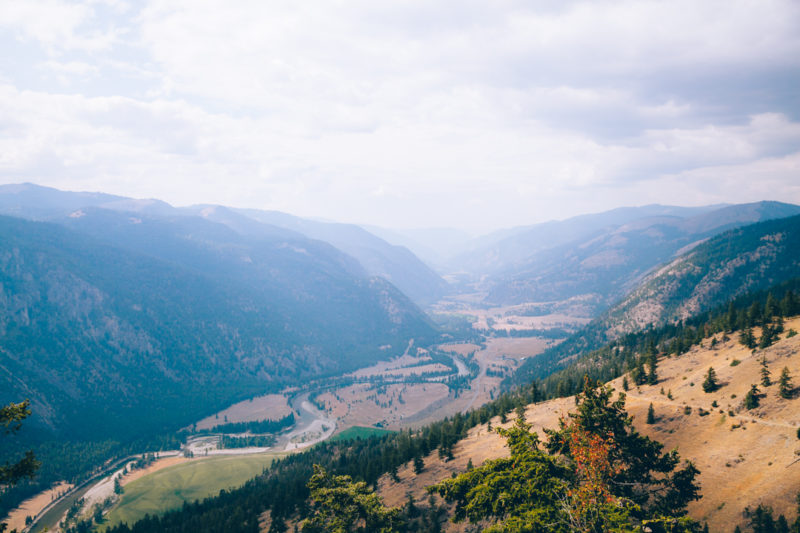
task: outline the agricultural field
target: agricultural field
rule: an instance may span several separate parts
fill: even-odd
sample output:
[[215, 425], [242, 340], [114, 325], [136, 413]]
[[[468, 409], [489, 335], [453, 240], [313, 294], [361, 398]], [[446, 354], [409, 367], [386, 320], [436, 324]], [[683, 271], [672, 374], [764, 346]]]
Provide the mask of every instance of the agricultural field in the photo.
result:
[[444, 383], [426, 383], [406, 384], [402, 383], [379, 386], [367, 383], [353, 385], [326, 392], [317, 396], [316, 402], [324, 407], [329, 416], [338, 420], [341, 427], [372, 425], [380, 425], [387, 428], [398, 429], [403, 426], [403, 421], [421, 411], [433, 403], [445, 400], [449, 397], [449, 389]]
[[192, 460], [168, 467], [126, 484], [120, 502], [107, 516], [105, 522], [106, 527], [123, 522], [131, 523], [147, 514], [160, 513], [170, 509], [180, 507], [184, 501], [192, 501], [214, 495], [221, 490], [240, 486], [260, 473], [282, 454], [267, 453], [263, 454], [228, 456], [222, 456]]
[[374, 436], [380, 436], [393, 432], [389, 430], [379, 428], [362, 426], [353, 426], [331, 437], [330, 441], [339, 441], [353, 439], [365, 439]]
[[278, 420], [286, 416], [292, 411], [288, 403], [287, 397], [281, 394], [270, 394], [239, 402], [213, 415], [207, 417], [196, 423], [196, 430], [210, 429], [217, 425], [228, 423], [247, 422], [265, 420]]

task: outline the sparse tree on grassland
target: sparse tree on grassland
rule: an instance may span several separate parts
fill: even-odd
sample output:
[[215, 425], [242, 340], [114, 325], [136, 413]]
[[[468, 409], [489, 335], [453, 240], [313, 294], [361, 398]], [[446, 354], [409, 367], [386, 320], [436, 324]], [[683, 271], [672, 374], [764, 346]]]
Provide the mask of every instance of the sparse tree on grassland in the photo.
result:
[[747, 394], [745, 398], [745, 408], [749, 410], [758, 407], [760, 402], [759, 397], [760, 392], [756, 385], [753, 384]]
[[779, 394], [781, 398], [788, 399], [791, 397], [793, 389], [792, 379], [790, 375], [788, 367], [784, 367], [781, 373], [779, 380]]
[[765, 354], [763, 355], [760, 362], [761, 368], [760, 372], [761, 376], [761, 382], [762, 386], [767, 387], [771, 386], [772, 382], [771, 381], [771, 373], [768, 367], [768, 365]]
[[713, 367], [709, 367], [706, 377], [702, 385], [704, 392], [709, 393], [716, 391], [719, 387], [717, 380], [715, 371], [714, 371]]
[[652, 403], [651, 402], [648, 409], [646, 423], [649, 424], [653, 424], [655, 423], [655, 419], [654, 408]]

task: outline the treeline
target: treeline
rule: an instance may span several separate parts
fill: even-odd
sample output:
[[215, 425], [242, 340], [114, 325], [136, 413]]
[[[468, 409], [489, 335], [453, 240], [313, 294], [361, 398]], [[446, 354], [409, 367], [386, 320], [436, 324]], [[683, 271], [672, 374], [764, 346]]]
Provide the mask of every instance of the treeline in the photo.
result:
[[227, 423], [216, 425], [209, 431], [212, 433], [243, 433], [248, 432], [254, 434], [277, 433], [295, 424], [295, 417], [293, 412], [277, 420], [267, 420]]
[[258, 435], [243, 437], [232, 437], [227, 435], [223, 435], [220, 442], [220, 447], [224, 449], [244, 448], [253, 447], [269, 447], [274, 445], [277, 439], [272, 435]]
[[[123, 442], [107, 440], [94, 442], [60, 442], [48, 441], [34, 446], [35, 457], [42, 463], [33, 480], [21, 481], [16, 486], [4, 488], [0, 501], [0, 516], [5, 516], [21, 502], [51, 487], [56, 481], [64, 480], [76, 485], [90, 478], [120, 459], [140, 453], [144, 450], [156, 450], [161, 451], [178, 449], [182, 443], [181, 435], [171, 434], [142, 439], [131, 442]], [[0, 439], [0, 457], [13, 457], [24, 453], [23, 445], [14, 439]]]
[[[754, 509], [745, 508], [743, 513], [748, 522], [747, 523], [752, 533], [795, 533], [800, 532], [800, 493], [797, 494], [797, 516], [795, 520], [791, 525], [784, 515], [780, 514], [776, 519], [772, 508], [761, 504]], [[737, 525], [733, 533], [742, 533], [741, 528]]]
[[[756, 339], [747, 345], [751, 348], [764, 347], [774, 342], [776, 333], [784, 317], [800, 314], [800, 276], [774, 286], [768, 290], [745, 295], [709, 311], [676, 323], [629, 333], [599, 348], [585, 351], [570, 347], [554, 346], [535, 358], [540, 391], [546, 398], [567, 396], [580, 392], [585, 375], [604, 382], [616, 378], [626, 372], [647, 366], [659, 356], [683, 354], [693, 346], [718, 333], [744, 332], [745, 336], [755, 327], [766, 327], [767, 339]], [[550, 367], [550, 375], [543, 375], [545, 366]], [[553, 373], [553, 369], [560, 367], [560, 371]], [[569, 357], [568, 362], [562, 362]]]

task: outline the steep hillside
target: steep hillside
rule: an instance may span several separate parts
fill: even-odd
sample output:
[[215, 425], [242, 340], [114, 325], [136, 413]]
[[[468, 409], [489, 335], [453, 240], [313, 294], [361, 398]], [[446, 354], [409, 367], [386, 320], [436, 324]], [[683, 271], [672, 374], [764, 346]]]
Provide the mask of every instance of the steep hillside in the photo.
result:
[[[393, 284], [420, 305], [430, 304], [448, 292], [449, 286], [441, 277], [403, 246], [394, 246], [360, 227], [349, 224], [328, 223], [299, 218], [285, 213], [247, 209], [234, 209], [216, 205], [201, 205], [184, 208], [175, 208], [160, 200], [142, 200], [98, 193], [62, 191], [28, 183], [0, 186], [0, 213], [34, 220], [63, 222], [66, 217], [89, 207], [160, 218], [175, 224], [178, 217], [201, 218], [226, 226], [238, 235], [249, 237], [285, 238], [298, 240], [313, 239], [325, 242], [354, 258], [369, 275], [382, 277]], [[84, 224], [77, 229], [98, 231]]]
[[515, 272], [521, 269], [538, 253], [571, 243], [586, 241], [637, 220], [661, 217], [680, 219], [714, 210], [719, 206], [709, 206], [697, 208], [689, 208], [674, 206], [651, 205], [640, 207], [625, 207], [599, 213], [578, 216], [563, 220], [500, 230], [474, 239], [469, 245], [469, 249], [456, 256], [451, 262], [452, 268], [477, 274], [492, 275]]
[[357, 225], [320, 222], [273, 211], [245, 210], [236, 211], [257, 221], [292, 230], [311, 238], [327, 242], [357, 259], [369, 274], [387, 279], [417, 303], [425, 305], [435, 302], [449, 291], [447, 282], [404, 246], [393, 245]]
[[[659, 215], [633, 218], [621, 224], [602, 225], [599, 219], [594, 226], [578, 225], [584, 231], [573, 239], [554, 241], [553, 235], [559, 235], [560, 225], [553, 229], [553, 234], [530, 244], [528, 255], [499, 272], [489, 281], [486, 301], [495, 304], [514, 304], [529, 301], [543, 301], [562, 300], [580, 295], [593, 296], [597, 309], [601, 310], [634, 287], [649, 270], [702, 241], [726, 230], [755, 222], [792, 216], [800, 214], [800, 207], [776, 202], [761, 202], [726, 207], [690, 216], [685, 211], [675, 210]], [[514, 238], [511, 242], [529, 244]]]
[[182, 216], [174, 223], [100, 209], [86, 209], [66, 223], [96, 235], [91, 237], [51, 224], [0, 217], [0, 403], [31, 397], [35, 413], [30, 424], [42, 424], [63, 436], [118, 437], [177, 428], [238, 399], [323, 374], [336, 373], [372, 362], [383, 353], [380, 345], [405, 346], [409, 338], [430, 338], [434, 333], [425, 316], [387, 281], [355, 275], [360, 267], [350, 258], [319, 241], [245, 238], [218, 224]]
[[656, 271], [621, 302], [608, 311], [601, 320], [611, 333], [618, 333], [634, 330], [652, 324], [656, 325], [689, 317], [742, 294], [762, 289], [800, 274], [800, 215], [751, 225], [724, 233], [700, 245]]
[[[780, 398], [776, 382], [783, 367], [787, 367], [797, 386], [800, 376], [800, 334], [789, 338], [786, 333], [770, 348], [753, 353], [732, 339], [726, 340], [719, 333], [715, 348], [709, 348], [710, 340], [679, 357], [660, 359], [658, 368], [659, 382], [626, 392], [626, 410], [633, 415], [636, 429], [665, 445], [666, 449], [676, 448], [683, 458], [691, 460], [700, 470], [699, 480], [703, 498], [689, 505], [690, 516], [709, 525], [711, 531], [732, 532], [736, 525], [745, 526], [744, 508], [768, 505], [791, 520], [796, 516], [796, 499], [800, 486], [800, 439], [800, 387], [796, 387], [790, 399]], [[399, 468], [396, 482], [387, 474], [379, 481], [379, 492], [387, 505], [403, 506], [411, 494], [417, 502], [424, 502], [428, 497], [425, 487], [465, 470], [469, 461], [476, 466], [486, 460], [509, 455], [503, 439], [485, 423], [470, 430], [467, 438], [453, 448], [454, 461], [443, 462], [435, 452], [424, 458], [424, 471], [416, 475], [411, 462]], [[531, 405], [526, 408], [526, 418], [542, 436], [542, 428], [555, 428], [559, 418], [575, 408], [574, 397], [567, 397]], [[774, 383], [768, 387], [760, 386], [762, 393], [759, 407], [749, 410], [744, 407], [744, 398], [751, 385], [761, 383], [760, 360], [765, 356]], [[721, 387], [713, 393], [704, 393], [701, 385], [710, 366], [716, 370]], [[504, 425], [497, 416], [490, 421], [492, 428], [508, 427], [514, 422], [512, 414]], [[800, 317], [786, 322], [786, 329], [800, 330]], [[647, 424], [647, 409], [653, 403], [656, 423]], [[465, 526], [448, 523], [447, 531], [466, 531]], [[618, 392], [622, 391], [622, 377], [611, 382]]]
[[553, 366], [600, 347], [624, 333], [641, 330], [651, 325], [658, 326], [707, 311], [741, 295], [762, 290], [791, 280], [800, 276], [800, 217], [796, 216], [759, 223], [726, 232], [703, 243], [656, 271], [625, 299], [559, 344], [536, 358], [527, 359], [511, 380], [518, 385], [536, 378], [541, 378], [553, 372]]

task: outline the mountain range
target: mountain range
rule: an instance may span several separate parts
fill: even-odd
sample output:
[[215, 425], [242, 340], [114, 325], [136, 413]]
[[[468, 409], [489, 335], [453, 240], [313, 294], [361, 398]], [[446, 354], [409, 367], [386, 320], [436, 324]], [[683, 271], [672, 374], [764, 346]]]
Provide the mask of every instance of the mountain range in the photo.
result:
[[320, 376], [341, 373], [403, 352], [410, 339], [431, 343], [437, 333], [426, 315], [390, 282], [367, 274], [356, 260], [327, 244], [281, 228], [266, 227], [261, 234], [245, 235], [203, 217], [185, 216], [172, 217], [84, 207], [46, 223], [0, 217], [0, 374], [2, 381], [0, 403], [30, 397], [38, 420], [57, 433], [90, 437], [123, 436], [146, 431], [158, 431], [186, 424], [234, 401]]
[[454, 261], [470, 273], [477, 289], [484, 294], [483, 301], [489, 305], [510, 305], [528, 302], [562, 301], [577, 297], [593, 304], [595, 314], [605, 309], [633, 289], [653, 269], [708, 239], [727, 230], [757, 222], [800, 214], [800, 206], [776, 202], [760, 202], [749, 204], [687, 208], [654, 205], [638, 208], [626, 208], [513, 230], [496, 236], [500, 238], [459, 256]]

